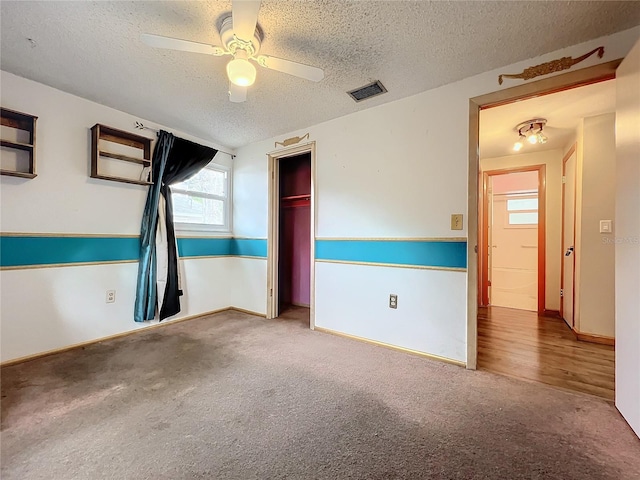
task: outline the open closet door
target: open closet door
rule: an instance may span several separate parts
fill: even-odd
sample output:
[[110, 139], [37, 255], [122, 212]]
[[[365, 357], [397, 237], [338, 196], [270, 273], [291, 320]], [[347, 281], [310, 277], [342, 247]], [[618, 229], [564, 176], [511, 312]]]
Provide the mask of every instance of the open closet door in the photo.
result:
[[569, 327], [573, 328], [575, 326], [574, 315], [574, 293], [575, 271], [575, 209], [576, 187], [576, 175], [577, 157], [575, 148], [563, 166], [563, 176], [564, 180], [563, 189], [563, 231], [562, 284], [561, 313], [563, 318]]
[[637, 292], [640, 279], [640, 128], [640, 41], [638, 41], [618, 68], [616, 75], [617, 105], [616, 118], [616, 213], [614, 227], [615, 268], [616, 326], [615, 365], [616, 406], [638, 436], [640, 436], [640, 299]]

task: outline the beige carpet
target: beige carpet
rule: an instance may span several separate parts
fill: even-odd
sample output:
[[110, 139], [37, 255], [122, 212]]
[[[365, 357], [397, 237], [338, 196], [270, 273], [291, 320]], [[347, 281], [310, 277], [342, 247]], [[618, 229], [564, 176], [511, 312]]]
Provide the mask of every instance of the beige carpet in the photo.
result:
[[234, 311], [189, 321], [2, 369], [1, 479], [303, 479], [640, 479], [640, 443], [610, 402], [595, 398], [449, 365], [355, 341], [307, 330], [301, 322], [261, 319]]

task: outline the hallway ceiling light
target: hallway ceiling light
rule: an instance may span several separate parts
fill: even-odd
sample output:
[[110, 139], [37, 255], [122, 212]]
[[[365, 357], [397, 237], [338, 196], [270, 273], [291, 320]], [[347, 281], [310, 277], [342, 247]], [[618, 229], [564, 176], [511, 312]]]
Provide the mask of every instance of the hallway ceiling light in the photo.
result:
[[524, 145], [524, 141], [527, 139], [525, 137], [521, 135], [519, 138], [519, 139], [514, 145], [513, 150], [516, 151], [516, 152], [521, 150]]
[[538, 144], [543, 144], [547, 142], [547, 137], [543, 134], [543, 129], [547, 122], [547, 119], [533, 119], [521, 123], [516, 126], [515, 129], [518, 133], [519, 137], [518, 141], [514, 145], [513, 150], [517, 152], [521, 150], [524, 145], [525, 140], [533, 145]]

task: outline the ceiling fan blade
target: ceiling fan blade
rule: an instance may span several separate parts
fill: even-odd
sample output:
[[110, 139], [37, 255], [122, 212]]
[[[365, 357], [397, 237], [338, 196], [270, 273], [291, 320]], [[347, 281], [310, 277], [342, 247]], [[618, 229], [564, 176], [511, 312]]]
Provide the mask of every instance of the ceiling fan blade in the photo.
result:
[[185, 40], [150, 34], [141, 34], [140, 39], [141, 37], [142, 42], [152, 47], [169, 49], [220, 56], [228, 53], [225, 49], [217, 46]]
[[234, 103], [241, 103], [246, 101], [247, 95], [247, 87], [244, 87], [236, 85], [229, 81], [229, 100]]
[[265, 55], [259, 55], [254, 59], [262, 66], [271, 69], [316, 82], [321, 81], [324, 77], [324, 73], [322, 69], [291, 61]]
[[257, 22], [258, 14], [261, 2], [252, 0], [232, 0], [233, 33], [239, 38], [245, 41], [251, 41], [254, 37]]

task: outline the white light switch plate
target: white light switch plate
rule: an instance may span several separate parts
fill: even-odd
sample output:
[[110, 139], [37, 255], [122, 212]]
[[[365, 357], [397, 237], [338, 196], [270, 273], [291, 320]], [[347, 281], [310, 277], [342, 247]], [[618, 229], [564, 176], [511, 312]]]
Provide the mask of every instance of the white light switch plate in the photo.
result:
[[601, 220], [600, 223], [600, 233], [612, 233], [612, 221], [610, 220]]

